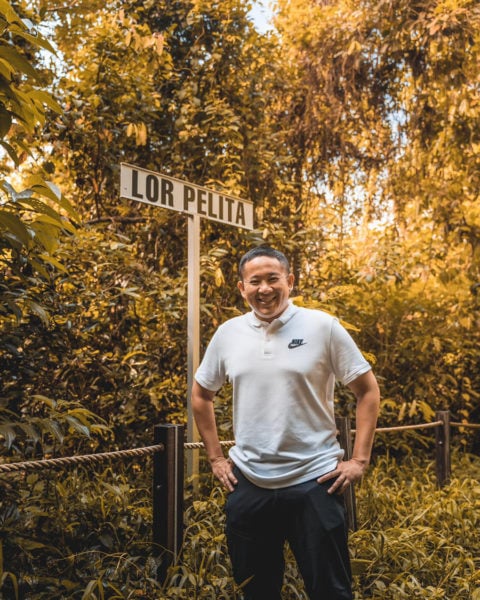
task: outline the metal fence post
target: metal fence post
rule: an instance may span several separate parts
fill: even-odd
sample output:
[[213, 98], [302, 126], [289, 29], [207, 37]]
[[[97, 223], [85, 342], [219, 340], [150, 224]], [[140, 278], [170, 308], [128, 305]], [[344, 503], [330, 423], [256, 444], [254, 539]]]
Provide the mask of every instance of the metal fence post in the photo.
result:
[[168, 568], [178, 557], [183, 541], [183, 512], [184, 490], [184, 429], [182, 425], [165, 424], [154, 426], [154, 444], [164, 444], [164, 450], [155, 453], [153, 457], [153, 539], [155, 551], [162, 558], [157, 574], [161, 581], [165, 580]]
[[[352, 452], [353, 450], [350, 421], [350, 417], [336, 417], [336, 424], [340, 446], [345, 452], [344, 459], [349, 460], [352, 456]], [[350, 485], [344, 493], [344, 499], [347, 515], [348, 528], [353, 531], [357, 531], [357, 522], [356, 507], [355, 490], [353, 485]]]
[[436, 420], [442, 421], [442, 425], [437, 426], [435, 429], [436, 453], [436, 473], [438, 486], [441, 487], [449, 483], [451, 475], [450, 439], [450, 435], [451, 431], [450, 426], [450, 411], [436, 411]]

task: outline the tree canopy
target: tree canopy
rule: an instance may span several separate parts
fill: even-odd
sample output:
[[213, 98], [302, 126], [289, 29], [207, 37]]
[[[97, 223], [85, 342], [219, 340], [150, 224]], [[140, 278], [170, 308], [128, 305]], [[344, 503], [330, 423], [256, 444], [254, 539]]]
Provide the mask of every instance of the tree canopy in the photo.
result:
[[[1, 213], [3, 260], [6, 268], [1, 301], [4, 328], [3, 361], [8, 367], [5, 406], [17, 413], [34, 391], [48, 398], [79, 402], [108, 423], [121, 438], [141, 440], [157, 418], [183, 421], [185, 408], [186, 224], [178, 215], [119, 199], [119, 164], [124, 161], [218, 189], [254, 201], [257, 229], [249, 234], [205, 221], [202, 226], [202, 322], [204, 343], [219, 322], [245, 309], [234, 288], [238, 256], [251, 245], [264, 242], [281, 247], [292, 259], [297, 281], [297, 301], [329, 310], [354, 327], [355, 336], [383, 381], [383, 418], [391, 421], [430, 418], [436, 408], [451, 408], [460, 420], [478, 417], [478, 308], [479, 250], [478, 172], [479, 30], [475, 2], [282, 2], [277, 3], [274, 30], [260, 35], [249, 17], [249, 4], [237, 0], [165, 3], [111, 2], [96, 3], [15, 3], [15, 10], [5, 3], [2, 61], [4, 172], [21, 182], [22, 192], [5, 178]], [[348, 394], [339, 389], [339, 400], [349, 406]], [[47, 347], [49, 360], [40, 359]]]

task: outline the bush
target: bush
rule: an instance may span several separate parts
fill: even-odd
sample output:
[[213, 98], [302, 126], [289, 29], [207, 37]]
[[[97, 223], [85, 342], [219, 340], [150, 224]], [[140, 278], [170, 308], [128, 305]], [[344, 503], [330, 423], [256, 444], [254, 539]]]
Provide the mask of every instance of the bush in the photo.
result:
[[[145, 600], [204, 599], [240, 599], [240, 589], [233, 583], [224, 534], [224, 494], [207, 475], [201, 480], [202, 488], [210, 491], [194, 498], [186, 497], [184, 546], [177, 562], [169, 568], [165, 582], [157, 581], [159, 558], [152, 543], [151, 458], [129, 464], [122, 463], [96, 468], [95, 474], [88, 468], [78, 467], [68, 472], [60, 471], [53, 478], [48, 471], [4, 476], [0, 504], [0, 593], [5, 598], [83, 600], [141, 598]], [[404, 598], [418, 598], [458, 600], [480, 600], [480, 567], [478, 560], [480, 521], [480, 458], [455, 452], [453, 462], [453, 479], [447, 487], [437, 489], [433, 464], [420, 457], [410, 455], [397, 460], [386, 455], [378, 458], [365, 479], [357, 488], [358, 529], [350, 537], [355, 599], [400, 600]], [[288, 549], [284, 592], [285, 600], [307, 600], [295, 563]]]

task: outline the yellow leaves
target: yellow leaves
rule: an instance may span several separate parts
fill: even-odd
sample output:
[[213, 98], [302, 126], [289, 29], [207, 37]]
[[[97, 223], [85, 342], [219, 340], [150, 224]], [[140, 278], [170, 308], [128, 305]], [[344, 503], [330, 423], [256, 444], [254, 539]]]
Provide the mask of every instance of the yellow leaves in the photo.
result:
[[420, 416], [424, 421], [429, 422], [433, 420], [435, 416], [435, 412], [427, 402], [423, 400], [417, 400], [415, 399], [411, 402], [403, 402], [400, 408], [398, 416], [398, 421], [401, 423], [405, 418], [408, 414], [409, 420], [416, 416]]
[[223, 273], [220, 267], [218, 267], [215, 271], [215, 285], [218, 287], [222, 287], [220, 286], [224, 285], [225, 281]]
[[160, 55], [163, 53], [164, 45], [164, 37], [161, 33], [155, 32], [153, 36], [154, 43], [152, 44], [154, 47], [157, 54]]
[[472, 319], [470, 316], [466, 316], [465, 317], [461, 317], [458, 321], [460, 325], [464, 328], [468, 330], [472, 328]]
[[131, 27], [125, 36], [125, 42], [128, 47], [132, 47], [137, 53], [139, 53], [147, 49], [153, 49], [156, 55], [158, 56], [162, 55], [164, 49], [165, 41], [163, 34], [156, 32], [152, 33], [148, 31], [146, 34], [139, 33], [139, 27]]
[[[474, 200], [465, 200], [463, 204], [464, 216], [466, 222], [470, 227], [475, 228], [480, 228], [480, 205], [477, 198]], [[478, 150], [480, 150], [480, 143], [479, 146]]]
[[377, 358], [374, 354], [370, 352], [362, 351], [362, 353], [364, 357], [372, 366], [377, 364]]
[[147, 127], [145, 123], [141, 122], [139, 123], [130, 123], [128, 124], [126, 133], [128, 137], [135, 136], [137, 146], [143, 146], [147, 144]]
[[298, 296], [291, 297], [291, 300], [295, 305], [300, 306], [305, 306], [304, 298], [302, 295], [298, 295]]
[[355, 39], [353, 39], [350, 43], [346, 51], [347, 55], [353, 55], [358, 53], [362, 51], [362, 47], [359, 41]]

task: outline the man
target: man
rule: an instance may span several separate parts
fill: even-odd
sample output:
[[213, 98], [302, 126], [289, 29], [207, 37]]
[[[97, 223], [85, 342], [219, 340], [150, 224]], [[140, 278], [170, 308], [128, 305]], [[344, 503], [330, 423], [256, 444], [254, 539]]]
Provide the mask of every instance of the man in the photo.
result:
[[[288, 300], [295, 280], [284, 254], [272, 248], [261, 246], [248, 251], [240, 260], [238, 290], [253, 311], [229, 320], [218, 328], [196, 373], [192, 393], [192, 409], [214, 474], [229, 493], [226, 505], [226, 534], [235, 580], [242, 585], [247, 600], [280, 600], [284, 571], [284, 542], [288, 541], [303, 577], [307, 592], [312, 600], [350, 600], [352, 596], [344, 507], [341, 494], [363, 476], [369, 463], [379, 405], [379, 388], [370, 367], [347, 332], [336, 319], [321, 311], [297, 307]], [[349, 386], [356, 398], [356, 432], [352, 458], [345, 462], [336, 437], [333, 402], [335, 378]], [[218, 439], [213, 402], [216, 391], [228, 380], [233, 384], [233, 425], [236, 444], [225, 458]]]

